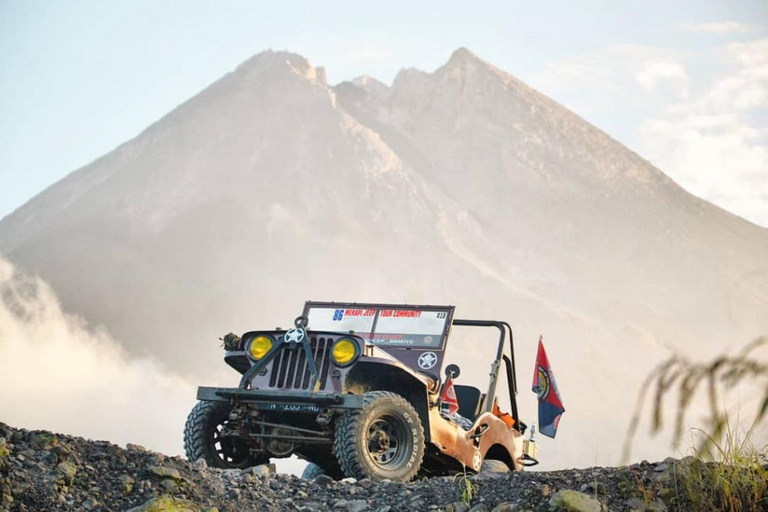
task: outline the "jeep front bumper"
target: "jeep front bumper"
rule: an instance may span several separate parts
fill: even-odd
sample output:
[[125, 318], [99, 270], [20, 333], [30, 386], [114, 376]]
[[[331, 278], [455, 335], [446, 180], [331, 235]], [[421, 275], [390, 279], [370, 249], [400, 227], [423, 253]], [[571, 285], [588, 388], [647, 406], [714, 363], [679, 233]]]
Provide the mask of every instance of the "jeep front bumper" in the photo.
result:
[[294, 391], [258, 390], [234, 388], [198, 387], [197, 399], [203, 401], [215, 401], [233, 403], [245, 403], [259, 409], [293, 412], [317, 412], [323, 409], [339, 410], [348, 409], [358, 409], [363, 407], [363, 395]]

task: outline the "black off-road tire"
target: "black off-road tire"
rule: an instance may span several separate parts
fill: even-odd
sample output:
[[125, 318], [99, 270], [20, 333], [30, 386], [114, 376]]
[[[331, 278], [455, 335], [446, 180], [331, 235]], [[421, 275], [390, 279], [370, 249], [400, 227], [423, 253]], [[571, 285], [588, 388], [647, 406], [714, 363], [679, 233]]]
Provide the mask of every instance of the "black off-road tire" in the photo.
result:
[[369, 478], [373, 481], [380, 481], [384, 479], [401, 482], [410, 481], [419, 471], [425, 452], [425, 439], [423, 427], [419, 417], [412, 405], [401, 396], [395, 393], [382, 391], [376, 391], [364, 394], [364, 405], [362, 409], [352, 409], [344, 412], [336, 422], [334, 445], [334, 452], [345, 475], [359, 479]]
[[232, 405], [224, 402], [215, 402], [199, 401], [190, 413], [187, 419], [184, 431], [184, 446], [187, 459], [193, 462], [201, 458], [205, 460], [208, 466], [229, 469], [235, 468], [240, 469], [269, 462], [266, 457], [261, 460], [254, 459], [243, 440], [232, 438], [221, 438], [219, 434], [221, 428], [228, 420]]
[[327, 474], [325, 470], [317, 464], [310, 462], [306, 466], [301, 475], [302, 479], [314, 480], [318, 476]]

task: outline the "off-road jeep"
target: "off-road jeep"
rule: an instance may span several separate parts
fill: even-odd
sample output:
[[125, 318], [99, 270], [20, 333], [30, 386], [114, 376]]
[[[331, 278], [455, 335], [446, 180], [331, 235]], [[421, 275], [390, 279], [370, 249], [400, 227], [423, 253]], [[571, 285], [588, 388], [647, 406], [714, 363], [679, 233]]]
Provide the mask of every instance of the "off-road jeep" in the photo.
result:
[[[310, 476], [323, 472], [334, 478], [351, 477], [361, 479], [407, 481], [419, 474], [427, 476], [453, 474], [462, 470], [479, 471], [488, 459], [515, 471], [536, 463], [536, 444], [523, 436], [527, 427], [519, 418], [516, 400], [516, 385], [512, 331], [507, 322], [453, 319], [454, 307], [374, 304], [307, 302], [293, 329], [247, 332], [240, 337], [230, 334], [224, 338], [226, 362], [243, 375], [237, 388], [199, 387], [197, 397], [199, 401], [190, 414], [184, 432], [185, 451], [189, 460], [205, 459], [209, 465], [226, 468], [242, 468], [295, 454], [311, 463], [304, 474]], [[455, 390], [444, 389], [446, 382], [459, 376], [459, 367], [449, 364], [444, 383], [440, 372], [451, 326], [496, 328], [500, 337], [491, 364], [490, 383], [484, 392], [473, 386], [448, 384]], [[501, 413], [497, 404], [497, 385], [502, 364], [505, 370], [511, 409], [510, 414]], [[440, 397], [455, 396], [459, 411], [447, 412]]]

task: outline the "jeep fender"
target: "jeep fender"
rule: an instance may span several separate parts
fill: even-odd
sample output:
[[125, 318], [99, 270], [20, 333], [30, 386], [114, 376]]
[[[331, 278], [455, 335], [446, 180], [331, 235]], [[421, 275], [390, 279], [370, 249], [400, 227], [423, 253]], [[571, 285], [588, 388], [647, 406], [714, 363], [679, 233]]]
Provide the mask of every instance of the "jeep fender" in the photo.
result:
[[430, 379], [414, 372], [400, 362], [382, 358], [365, 357], [360, 359], [353, 367], [346, 376], [345, 385], [345, 391], [349, 393], [362, 394], [371, 391], [389, 391], [400, 395], [410, 402], [418, 414], [424, 430], [426, 443], [430, 441], [429, 398], [428, 389], [436, 384]]

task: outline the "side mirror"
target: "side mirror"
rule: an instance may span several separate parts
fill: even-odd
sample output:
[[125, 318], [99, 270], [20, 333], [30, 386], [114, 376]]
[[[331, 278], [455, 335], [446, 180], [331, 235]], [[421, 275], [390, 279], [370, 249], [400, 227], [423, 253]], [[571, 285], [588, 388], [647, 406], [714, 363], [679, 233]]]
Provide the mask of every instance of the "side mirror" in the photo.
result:
[[458, 378], [460, 374], [460, 369], [458, 365], [454, 364], [449, 364], [445, 369], [445, 373], [447, 378]]

